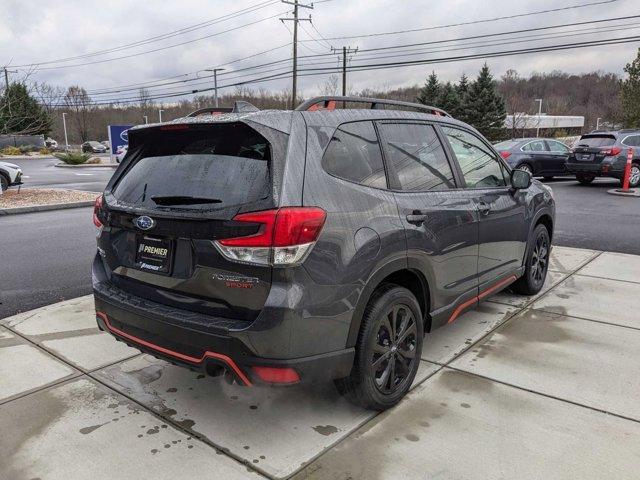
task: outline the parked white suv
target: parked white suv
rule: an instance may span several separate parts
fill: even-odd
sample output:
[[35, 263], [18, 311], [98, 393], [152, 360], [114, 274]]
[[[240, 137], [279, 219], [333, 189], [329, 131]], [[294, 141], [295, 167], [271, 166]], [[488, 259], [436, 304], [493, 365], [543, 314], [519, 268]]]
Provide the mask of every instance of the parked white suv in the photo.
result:
[[22, 172], [21, 168], [17, 165], [11, 163], [5, 162], [0, 161], [0, 191], [6, 191], [9, 186], [22, 184]]

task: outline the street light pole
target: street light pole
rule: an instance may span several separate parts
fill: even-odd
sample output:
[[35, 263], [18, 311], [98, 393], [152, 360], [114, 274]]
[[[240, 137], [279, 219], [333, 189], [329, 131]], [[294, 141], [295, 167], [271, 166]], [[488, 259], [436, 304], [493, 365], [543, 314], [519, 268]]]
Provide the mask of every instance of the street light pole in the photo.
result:
[[62, 113], [63, 125], [65, 141], [65, 151], [68, 151], [69, 147], [67, 134], [66, 121], [66, 117], [67, 113], [65, 112]]
[[599, 116], [596, 121], [596, 130], [600, 129], [599, 128], [599, 124], [602, 119]]
[[158, 110], [159, 116], [159, 121], [161, 124], [162, 120], [162, 114], [163, 110], [161, 109]]
[[216, 68], [212, 69], [205, 69], [205, 71], [212, 72], [213, 72], [214, 80], [214, 86], [215, 104], [216, 109], [219, 105], [218, 93], [217, 80], [217, 72], [219, 71], [223, 71], [226, 69], [222, 68]]
[[538, 117], [537, 127], [536, 132], [536, 138], [539, 138], [540, 125], [541, 117], [542, 103], [542, 99], [535, 99], [536, 102], [539, 102]]

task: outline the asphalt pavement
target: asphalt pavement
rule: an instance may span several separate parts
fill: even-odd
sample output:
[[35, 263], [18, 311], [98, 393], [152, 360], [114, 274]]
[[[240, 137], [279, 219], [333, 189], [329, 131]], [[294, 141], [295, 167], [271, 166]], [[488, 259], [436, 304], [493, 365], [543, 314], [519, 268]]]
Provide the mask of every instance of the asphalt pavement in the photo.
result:
[[91, 293], [91, 279], [90, 268], [96, 246], [95, 237], [96, 230], [91, 221], [92, 208], [77, 208], [64, 210], [13, 215], [0, 217], [0, 318], [63, 300]]
[[113, 174], [114, 169], [101, 167], [94, 168], [86, 167], [76, 169], [70, 168], [60, 168], [53, 166], [61, 161], [54, 157], [45, 157], [47, 158], [29, 159], [17, 159], [3, 158], [3, 160], [16, 164], [22, 167], [23, 173], [24, 188], [33, 187], [63, 188], [97, 192], [104, 190], [106, 184]]
[[556, 203], [556, 224], [553, 243], [558, 245], [640, 255], [640, 199], [610, 195], [607, 190], [620, 187], [617, 179], [595, 179], [591, 185], [585, 186], [581, 185], [574, 179], [561, 179], [545, 182], [553, 188]]

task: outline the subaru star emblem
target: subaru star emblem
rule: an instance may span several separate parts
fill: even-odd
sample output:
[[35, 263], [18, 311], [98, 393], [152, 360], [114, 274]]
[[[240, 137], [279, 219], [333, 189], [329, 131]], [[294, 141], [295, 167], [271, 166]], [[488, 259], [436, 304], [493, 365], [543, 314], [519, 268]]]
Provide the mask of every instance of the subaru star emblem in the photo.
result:
[[147, 216], [140, 216], [135, 219], [134, 222], [137, 227], [142, 230], [148, 230], [154, 227], [156, 223], [151, 217]]

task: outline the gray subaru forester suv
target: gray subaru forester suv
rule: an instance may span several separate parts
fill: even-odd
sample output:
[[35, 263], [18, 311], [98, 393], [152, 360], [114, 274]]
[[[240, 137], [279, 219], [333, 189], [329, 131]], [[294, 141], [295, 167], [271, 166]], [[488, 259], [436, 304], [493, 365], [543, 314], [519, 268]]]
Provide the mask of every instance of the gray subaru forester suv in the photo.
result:
[[94, 207], [98, 249], [92, 268], [97, 324], [123, 342], [162, 359], [247, 386], [334, 380], [341, 392], [356, 403], [379, 411], [394, 405], [406, 394], [415, 376], [428, 333], [453, 321], [481, 300], [507, 287], [528, 296], [541, 290], [548, 269], [555, 214], [552, 190], [531, 179], [529, 172], [511, 170], [479, 132], [434, 107], [386, 100], [344, 97], [317, 97], [302, 104], [294, 111], [260, 111], [244, 103], [230, 112], [206, 111], [166, 123], [136, 127], [129, 131], [129, 151]]

